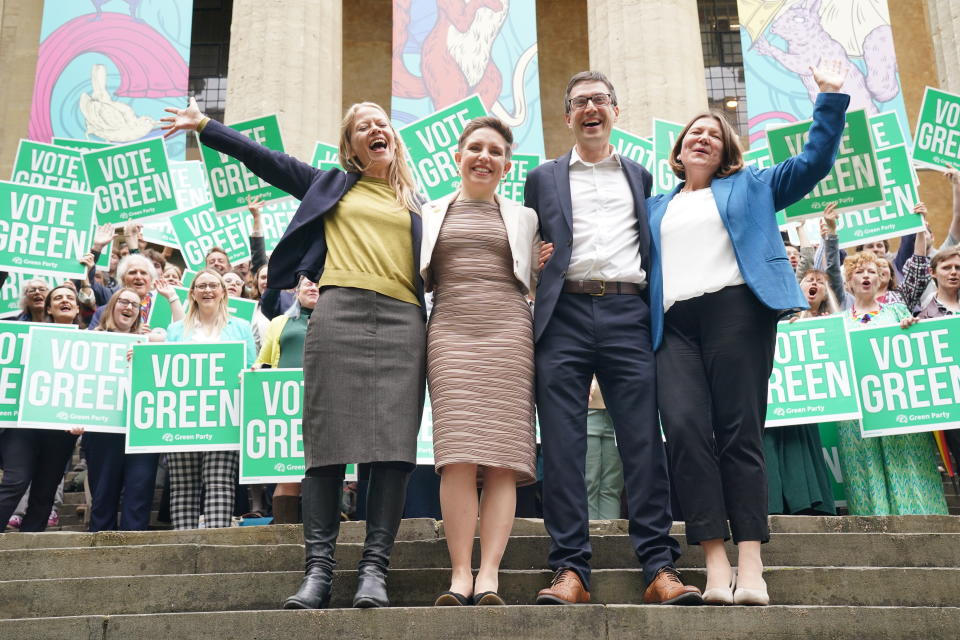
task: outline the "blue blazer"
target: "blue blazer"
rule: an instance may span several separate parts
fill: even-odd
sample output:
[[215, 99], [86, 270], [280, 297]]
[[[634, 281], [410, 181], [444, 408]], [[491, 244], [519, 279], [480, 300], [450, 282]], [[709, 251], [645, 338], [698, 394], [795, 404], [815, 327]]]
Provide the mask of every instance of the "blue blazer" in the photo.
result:
[[[554, 252], [540, 274], [534, 308], [534, 336], [537, 341], [547, 326], [560, 294], [572, 253], [572, 201], [569, 177], [570, 152], [558, 158], [547, 162], [531, 171], [527, 176], [524, 193], [524, 205], [536, 211], [539, 219], [542, 241], [554, 244]], [[650, 256], [650, 239], [648, 227], [646, 199], [650, 194], [652, 178], [649, 172], [639, 164], [621, 155], [620, 160], [632, 194], [637, 218], [640, 246], [641, 264], [646, 270]]]
[[[263, 294], [262, 311], [269, 319], [281, 313], [279, 298], [280, 290], [294, 288], [302, 274], [317, 283], [323, 271], [327, 250], [324, 231], [323, 218], [358, 181], [361, 174], [334, 169], [323, 171], [288, 155], [274, 151], [254, 142], [242, 134], [214, 120], [209, 120], [200, 135], [200, 141], [205, 145], [239, 160], [256, 175], [301, 201], [297, 211], [272, 253], [268, 265], [268, 290]], [[419, 213], [410, 211], [411, 221], [413, 264], [419, 266], [422, 229]], [[413, 276], [424, 317], [426, 312], [422, 280], [417, 272]]]
[[[845, 124], [845, 112], [850, 99], [847, 94], [825, 93], [817, 96], [808, 140], [802, 153], [767, 169], [747, 167], [725, 178], [714, 178], [711, 187], [723, 223], [729, 235], [743, 279], [760, 301], [771, 309], [808, 308], [807, 303], [799, 288], [795, 274], [786, 256], [785, 249], [776, 220], [775, 212], [805, 197], [832, 168]], [[660, 234], [660, 227], [670, 201], [683, 185], [682, 182], [669, 193], [657, 195], [648, 199], [652, 245], [652, 258], [648, 273], [654, 349], [658, 348], [662, 340], [663, 328], [663, 289]]]

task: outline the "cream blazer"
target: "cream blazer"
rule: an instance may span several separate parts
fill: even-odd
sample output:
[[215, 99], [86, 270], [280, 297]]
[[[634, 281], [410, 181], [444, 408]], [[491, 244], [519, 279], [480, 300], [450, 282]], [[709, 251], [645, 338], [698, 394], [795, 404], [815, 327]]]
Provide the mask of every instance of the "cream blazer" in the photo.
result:
[[[513, 258], [513, 274], [521, 285], [524, 294], [532, 296], [536, 288], [536, 271], [540, 240], [538, 230], [539, 222], [535, 211], [511, 200], [495, 196], [507, 234], [508, 240]], [[432, 291], [434, 287], [431, 266], [432, 253], [435, 247], [448, 207], [458, 197], [458, 193], [426, 203], [421, 210], [421, 216], [423, 227], [420, 258], [420, 273], [424, 282], [425, 291]]]

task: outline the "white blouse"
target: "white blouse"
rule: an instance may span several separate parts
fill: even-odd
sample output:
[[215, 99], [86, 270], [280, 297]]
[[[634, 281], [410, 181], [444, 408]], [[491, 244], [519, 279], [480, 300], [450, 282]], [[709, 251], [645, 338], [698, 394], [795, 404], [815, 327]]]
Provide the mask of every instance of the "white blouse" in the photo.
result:
[[663, 292], [664, 313], [676, 302], [689, 299], [744, 283], [728, 233], [722, 221], [711, 188], [686, 192], [679, 191], [668, 205], [660, 230], [662, 254]]

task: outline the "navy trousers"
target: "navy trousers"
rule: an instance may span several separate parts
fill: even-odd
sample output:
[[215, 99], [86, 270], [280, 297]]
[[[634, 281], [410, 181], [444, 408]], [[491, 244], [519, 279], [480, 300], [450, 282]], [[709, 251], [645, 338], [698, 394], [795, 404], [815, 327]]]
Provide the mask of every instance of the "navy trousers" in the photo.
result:
[[123, 498], [119, 530], [146, 530], [149, 525], [151, 508], [154, 495], [159, 454], [154, 453], [140, 454], [124, 454], [125, 434], [85, 433], [83, 437], [92, 497], [90, 532], [118, 529], [117, 515], [122, 493]]
[[4, 464], [4, 473], [0, 489], [0, 532], [4, 531], [8, 521], [26, 490], [30, 487], [30, 496], [20, 531], [25, 532], [45, 531], [57, 490], [64, 473], [65, 467], [73, 452], [77, 437], [63, 430], [29, 429], [9, 428], [0, 433], [0, 447]]
[[657, 420], [655, 360], [651, 344], [649, 307], [641, 296], [615, 294], [600, 296], [562, 293], [550, 320], [536, 345], [537, 405], [541, 429], [543, 464], [543, 506], [545, 525], [552, 541], [549, 562], [551, 569], [574, 569], [589, 589], [591, 549], [589, 539], [585, 463], [587, 444], [587, 404], [591, 377], [596, 374], [608, 411], [613, 421], [624, 472], [630, 538], [648, 583], [663, 566], [672, 565], [680, 554], [679, 544], [669, 535], [672, 521], [667, 460]]

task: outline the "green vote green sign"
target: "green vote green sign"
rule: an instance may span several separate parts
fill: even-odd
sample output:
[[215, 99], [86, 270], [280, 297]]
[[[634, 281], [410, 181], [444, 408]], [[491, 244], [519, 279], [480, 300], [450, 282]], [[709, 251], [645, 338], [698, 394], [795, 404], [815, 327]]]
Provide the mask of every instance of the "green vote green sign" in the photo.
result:
[[960, 316], [921, 321], [905, 330], [897, 326], [866, 328], [849, 331], [852, 353], [856, 366], [862, 410], [861, 435], [867, 437], [960, 428]]
[[[761, 147], [757, 148], [753, 148], [743, 153], [744, 166], [754, 166], [760, 169], [766, 169], [771, 168], [774, 164], [771, 157], [769, 147]], [[785, 213], [782, 209], [776, 212], [777, 223], [781, 231], [786, 231], [788, 226], [786, 220]]]
[[132, 346], [142, 340], [142, 336], [102, 331], [80, 331], [34, 325], [29, 331], [19, 406], [19, 426], [24, 428], [67, 429], [80, 426], [89, 432], [122, 433], [126, 430], [127, 407], [130, 391], [130, 367], [126, 356]]
[[18, 426], [19, 402], [23, 369], [27, 361], [27, 351], [25, 347], [30, 328], [38, 326], [33, 322], [11, 322], [0, 322], [0, 428]]
[[653, 142], [656, 170], [653, 174], [654, 181], [652, 194], [669, 193], [680, 181], [674, 173], [669, 164], [670, 155], [677, 138], [685, 126], [682, 124], [654, 118], [653, 123]]
[[82, 278], [86, 267], [79, 260], [90, 248], [93, 233], [95, 196], [91, 193], [12, 183], [0, 181], [0, 270], [34, 274], [56, 278]]
[[876, 151], [906, 143], [904, 136], [904, 129], [901, 124], [897, 111], [888, 111], [870, 116], [868, 120], [874, 145]]
[[952, 165], [960, 165], [960, 95], [955, 94], [931, 87], [926, 87], [917, 122], [914, 139], [913, 158], [917, 164], [944, 171]]
[[320, 142], [316, 142], [311, 162], [313, 167], [323, 170], [328, 170], [334, 168], [341, 168], [338, 157], [338, 148], [332, 145]]
[[841, 248], [860, 245], [873, 241], [897, 237], [916, 232], [924, 228], [923, 218], [912, 210], [918, 200], [917, 182], [906, 145], [901, 144], [887, 147], [876, 152], [879, 174], [884, 193], [885, 201], [881, 206], [864, 209], [843, 211], [839, 216], [837, 222], [838, 241]]
[[502, 197], [522, 203], [524, 196], [524, 188], [528, 172], [543, 163], [540, 155], [514, 154], [511, 158], [512, 165], [510, 170], [506, 176], [500, 182], [497, 189], [497, 194]]
[[18, 147], [12, 175], [12, 182], [79, 191], [88, 191], [87, 180], [81, 152], [77, 150], [28, 140], [21, 140]]
[[82, 151], [97, 150], [114, 146], [110, 143], [76, 139], [53, 137], [51, 141], [53, 145]]
[[474, 118], [488, 115], [478, 95], [473, 95], [409, 125], [400, 130], [400, 134], [407, 148], [428, 200], [433, 200], [444, 196], [458, 189], [460, 184], [459, 172], [454, 158], [459, 137], [467, 123]]
[[434, 465], [433, 436], [433, 421], [432, 406], [429, 391], [425, 397], [425, 401], [422, 419], [417, 439], [417, 444], [416, 463], [419, 465]]
[[205, 267], [205, 257], [208, 250], [213, 247], [219, 247], [225, 251], [232, 265], [251, 260], [251, 256], [244, 218], [245, 214], [239, 212], [219, 216], [214, 210], [212, 204], [208, 203], [170, 216], [170, 221], [188, 269], [198, 271]]
[[778, 323], [773, 370], [768, 384], [767, 427], [773, 427], [859, 418], [860, 412], [855, 391], [856, 384], [843, 319], [839, 316]]
[[[839, 211], [867, 208], [884, 203], [884, 195], [869, 125], [864, 110], [857, 110], [846, 113], [846, 124], [842, 135], [836, 160], [829, 174], [824, 178], [805, 196], [785, 209], [787, 221], [795, 221], [810, 217], [819, 217], [828, 204], [835, 202]], [[801, 153], [807, 141], [812, 119], [796, 123], [768, 129], [767, 136], [773, 162], [780, 163]]]
[[818, 427], [822, 448], [822, 452], [828, 471], [828, 478], [831, 486], [831, 490], [836, 506], [846, 506], [846, 498], [843, 475], [839, 460], [839, 444], [838, 423], [820, 423]]
[[242, 387], [243, 391], [240, 470], [240, 484], [285, 482], [297, 482], [304, 477], [306, 466], [304, 457], [302, 435], [303, 380], [302, 369], [262, 369], [253, 371], [243, 371]]
[[[267, 201], [288, 197], [287, 193], [263, 180], [242, 163], [228, 155], [205, 146], [201, 143], [199, 145], [216, 212], [221, 214], [246, 210], [248, 197], [260, 197]], [[283, 153], [285, 151], [277, 115], [270, 115], [230, 125], [229, 126], [255, 142], [269, 149]]]
[[174, 194], [177, 204], [177, 209], [181, 211], [193, 208], [197, 206], [211, 202], [212, 197], [203, 165], [200, 161], [170, 161], [170, 172]]
[[[268, 254], [273, 251], [295, 214], [301, 202], [291, 196], [280, 200], [276, 200], [264, 205], [261, 212], [261, 221], [265, 246], [265, 250]], [[252, 216], [244, 216], [245, 229], [248, 236], [252, 233]]]
[[177, 210], [177, 203], [174, 193], [166, 147], [161, 138], [153, 138], [145, 140], [83, 153], [83, 161], [90, 187], [97, 197], [97, 224], [122, 225], [129, 221], [143, 221], [160, 218]]
[[619, 155], [630, 159], [645, 167], [652, 175], [656, 170], [656, 160], [652, 140], [638, 136], [619, 128], [613, 127], [611, 134], [610, 143]]
[[131, 394], [126, 446], [127, 453], [192, 451], [239, 450], [241, 417], [240, 374], [245, 365], [245, 345], [241, 342], [197, 343], [150, 343], [137, 345], [133, 348]]

